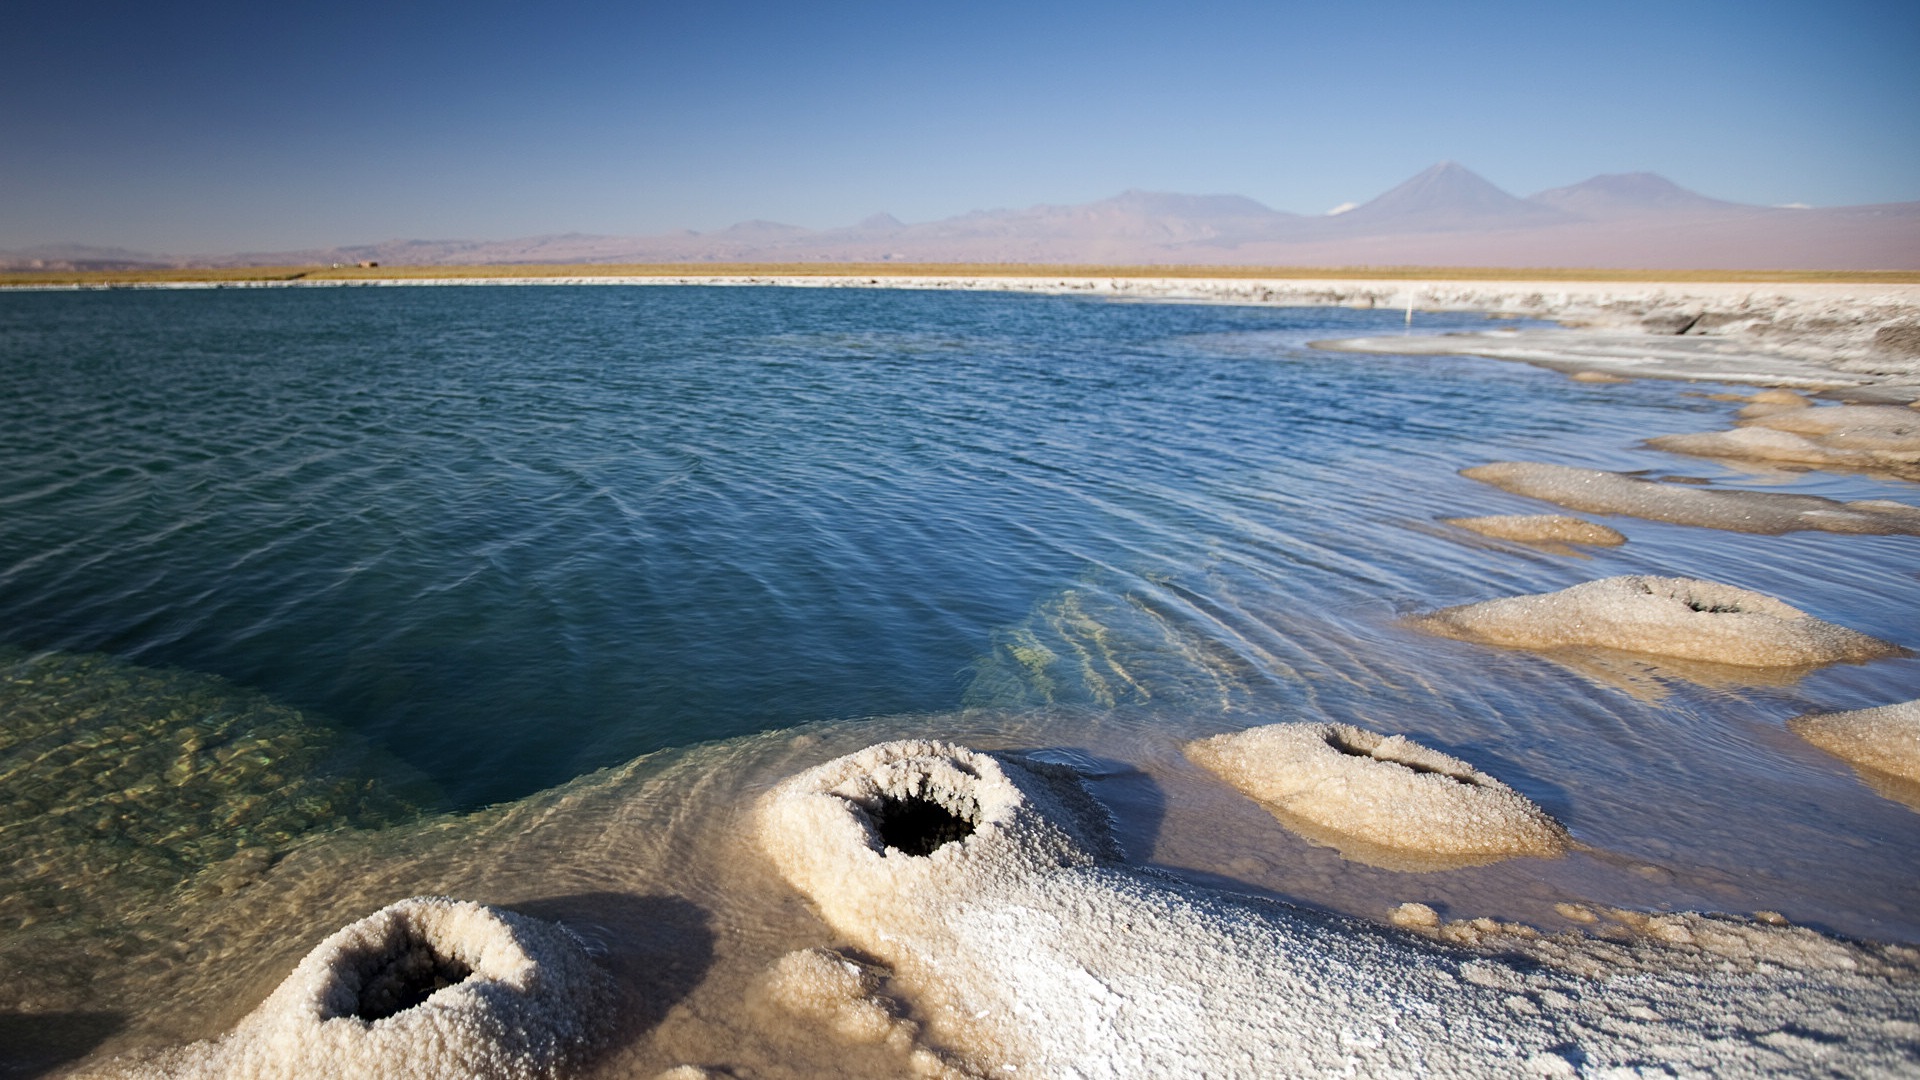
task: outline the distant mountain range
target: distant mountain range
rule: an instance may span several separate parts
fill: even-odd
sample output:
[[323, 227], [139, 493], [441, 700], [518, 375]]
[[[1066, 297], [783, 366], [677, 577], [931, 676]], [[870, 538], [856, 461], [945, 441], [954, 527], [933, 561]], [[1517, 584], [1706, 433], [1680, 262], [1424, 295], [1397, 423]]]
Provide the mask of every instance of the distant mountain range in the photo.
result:
[[1519, 199], [1460, 165], [1444, 161], [1357, 208], [1311, 216], [1278, 211], [1243, 196], [1130, 192], [1089, 204], [980, 211], [929, 223], [907, 224], [883, 213], [842, 228], [815, 230], [763, 221], [748, 221], [722, 230], [633, 237], [568, 234], [505, 240], [406, 240], [326, 249], [209, 256], [167, 256], [107, 248], [52, 246], [0, 254], [0, 268], [103, 269], [379, 263], [392, 266], [557, 263], [850, 262], [1253, 265], [1280, 266], [1511, 266], [1676, 269], [1920, 269], [1920, 202], [1817, 209], [1752, 206], [1712, 199], [1650, 173], [1613, 174]]

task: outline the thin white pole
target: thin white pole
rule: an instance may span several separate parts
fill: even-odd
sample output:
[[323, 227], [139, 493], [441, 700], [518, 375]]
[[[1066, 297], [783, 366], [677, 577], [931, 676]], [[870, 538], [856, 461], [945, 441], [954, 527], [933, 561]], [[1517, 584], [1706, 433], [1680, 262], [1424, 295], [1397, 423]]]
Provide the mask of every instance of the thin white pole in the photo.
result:
[[1414, 291], [1410, 289], [1407, 296], [1407, 302], [1405, 314], [1405, 323], [1406, 327], [1410, 328], [1413, 321], [1413, 315], [1416, 295]]

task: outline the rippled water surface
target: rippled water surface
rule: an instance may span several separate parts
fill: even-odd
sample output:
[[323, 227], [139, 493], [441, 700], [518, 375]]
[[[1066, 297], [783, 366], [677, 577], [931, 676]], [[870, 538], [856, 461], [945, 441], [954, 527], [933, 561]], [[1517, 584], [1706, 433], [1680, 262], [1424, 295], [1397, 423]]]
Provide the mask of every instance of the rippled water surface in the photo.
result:
[[[1632, 572], [1675, 573], [1748, 586], [1860, 631], [1920, 647], [1920, 538], [1823, 535], [1754, 536], [1613, 518], [1630, 543], [1575, 556], [1482, 539], [1437, 523], [1445, 516], [1550, 510], [1455, 475], [1490, 459], [1542, 460], [1854, 498], [1918, 499], [1913, 484], [1821, 473], [1745, 474], [1638, 447], [1643, 436], [1724, 427], [1734, 407], [1680, 383], [1591, 384], [1491, 360], [1353, 356], [1310, 349], [1309, 341], [1392, 331], [1399, 313], [1147, 304], [978, 293], [620, 287], [469, 287], [0, 294], [0, 764], [7, 863], [31, 886], [0, 902], [16, 967], [53, 958], [90, 978], [26, 980], [0, 1008], [73, 1016], [72, 1046], [204, 1035], [232, 1019], [209, 941], [181, 945], [180, 915], [278, 936], [247, 972], [261, 993], [322, 931], [396, 896], [442, 888], [504, 901], [674, 891], [712, 921], [787, 926], [665, 855], [643, 883], [569, 855], [626, 828], [708, 837], [759, 785], [872, 738], [913, 732], [1058, 754], [1087, 765], [1132, 857], [1224, 885], [1375, 916], [1400, 899], [1551, 924], [1556, 900], [1781, 913], [1847, 934], [1920, 942], [1920, 816], [1786, 731], [1789, 716], [1907, 700], [1920, 692], [1920, 659], [1764, 678], [1682, 673], [1617, 656], [1549, 657], [1427, 638], [1398, 624], [1411, 611]], [[1564, 820], [1585, 852], [1426, 875], [1369, 868], [1302, 841], [1180, 757], [1185, 739], [1260, 723], [1324, 718], [1406, 733], [1494, 773]], [[541, 817], [539, 845], [505, 826], [570, 798], [543, 790], [668, 747], [687, 756], [579, 782], [611, 809]], [[151, 985], [201, 986], [181, 1015], [160, 1019], [127, 1003]], [[644, 788], [651, 769], [726, 779]], [[1428, 317], [1424, 329], [1483, 324], [1465, 315]], [[685, 749], [774, 728], [794, 733]], [[137, 874], [106, 853], [139, 850]]]

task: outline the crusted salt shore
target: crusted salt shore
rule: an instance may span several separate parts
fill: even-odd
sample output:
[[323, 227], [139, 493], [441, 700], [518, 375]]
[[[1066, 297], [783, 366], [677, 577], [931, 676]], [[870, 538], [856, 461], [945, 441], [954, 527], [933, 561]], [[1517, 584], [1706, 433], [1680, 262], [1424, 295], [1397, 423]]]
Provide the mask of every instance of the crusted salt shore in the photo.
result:
[[1444, 523], [1469, 530], [1490, 537], [1534, 544], [1577, 544], [1601, 546], [1616, 546], [1626, 543], [1626, 537], [1614, 529], [1584, 520], [1563, 515], [1542, 514], [1538, 515], [1500, 515], [1443, 519]]
[[1790, 390], [1774, 388], [1747, 395], [1708, 395], [1712, 397], [1744, 402], [1740, 413], [1741, 417], [1756, 417], [1789, 410], [1811, 407], [1812, 401], [1804, 395]]
[[1612, 472], [1541, 463], [1498, 462], [1462, 470], [1461, 475], [1518, 494], [1583, 512], [1618, 514], [1665, 522], [1763, 534], [1808, 530], [1861, 534], [1920, 534], [1920, 508], [1884, 499], [1842, 502], [1811, 495], [1713, 488], [1651, 481]]
[[226, 1036], [129, 1065], [119, 1075], [140, 1077], [300, 1080], [324, 1076], [403, 1080], [430, 1076], [521, 1080], [564, 1075], [590, 1052], [610, 1022], [614, 1001], [611, 979], [593, 963], [578, 940], [563, 928], [508, 911], [441, 897], [417, 897], [395, 903], [334, 933], [311, 951], [279, 987]]
[[973, 1075], [919, 1042], [920, 1025], [902, 1015], [903, 1006], [882, 991], [885, 974], [873, 965], [843, 952], [812, 947], [781, 956], [758, 989], [778, 1009], [851, 1045], [886, 1045], [912, 1076], [958, 1080]]
[[1826, 714], [1804, 715], [1789, 721], [1789, 728], [1805, 740], [1848, 763], [1870, 781], [1891, 780], [1893, 784], [1875, 783], [1876, 789], [1920, 810], [1920, 699], [1874, 708]]
[[1709, 457], [1883, 471], [1909, 478], [1920, 478], [1920, 410], [1890, 405], [1842, 405], [1816, 408], [1796, 407], [1780, 401], [1765, 401], [1744, 407], [1735, 430], [1660, 436], [1647, 440], [1648, 445], [1663, 450]]
[[[1555, 905], [1558, 913], [1581, 928], [1548, 935], [1528, 925], [1481, 917], [1445, 920], [1430, 906], [1410, 901], [1388, 912], [1390, 923], [1445, 944], [1522, 956], [1589, 978], [1600, 979], [1635, 974], [1670, 978], [1679, 972], [1710, 970], [1730, 963], [1736, 966], [1769, 965], [1801, 972], [1865, 972], [1901, 980], [1913, 977], [1920, 952], [1909, 946], [1878, 946], [1836, 939], [1804, 927], [1795, 927], [1777, 912], [1755, 912], [1752, 918], [1694, 912], [1652, 914], [1617, 908], [1564, 902]], [[1902, 1027], [1897, 1021], [1886, 1026], [1910, 1035], [1920, 1026]]]
[[[1524, 362], [1573, 374], [1599, 374], [1633, 378], [1702, 379], [1776, 386], [1843, 388], [1848, 397], [1905, 403], [1920, 398], [1920, 324], [1915, 321], [1915, 293], [1911, 285], [1891, 291], [1837, 287], [1662, 284], [1645, 289], [1565, 287], [1539, 283], [1528, 288], [1515, 283], [1478, 298], [1473, 309], [1558, 319], [1563, 327], [1387, 337], [1313, 343], [1316, 347], [1400, 355], [1473, 355]], [[1420, 296], [1420, 308], [1446, 307], [1465, 298], [1463, 291], [1442, 287]]]
[[1593, 581], [1550, 593], [1504, 598], [1448, 608], [1411, 619], [1413, 626], [1443, 636], [1536, 650], [1587, 646], [1744, 667], [1796, 667], [1842, 662], [1862, 662], [1906, 653], [1901, 647], [1813, 617], [1772, 597], [1729, 585], [1683, 578], [1628, 575]]
[[407, 278], [344, 281], [300, 280], [5, 286], [20, 291], [114, 288], [254, 288], [405, 287], [501, 285], [724, 286], [995, 291], [1278, 306], [1330, 306], [1472, 312], [1561, 320], [1562, 328], [1390, 337], [1310, 343], [1315, 347], [1398, 355], [1476, 355], [1531, 363], [1594, 377], [1700, 379], [1782, 386], [1849, 387], [1849, 395], [1904, 402], [1920, 399], [1920, 286], [1905, 284], [1678, 282], [1624, 282], [1257, 278], [1152, 278], [1061, 275], [836, 275], [722, 274], [692, 275]]
[[1615, 970], [1606, 954], [1582, 954], [1601, 979], [1536, 962], [1448, 948], [1373, 924], [1195, 888], [1154, 872], [1121, 866], [1104, 837], [1101, 809], [1059, 767], [1020, 764], [950, 744], [912, 741], [882, 744], [805, 771], [769, 791], [757, 808], [758, 840], [776, 866], [842, 937], [889, 965], [948, 1044], [966, 1046], [983, 1072], [1049, 1076], [1497, 1075], [1601, 1073], [1657, 1061], [1671, 1068], [1738, 1074], [1769, 1072], [1896, 1073], [1920, 1053], [1920, 1026], [1905, 1020], [1920, 1006], [1920, 977], [1910, 953], [1830, 942], [1845, 962], [1801, 965], [1807, 931], [1755, 927], [1747, 953], [1663, 967], [1657, 957], [1679, 947], [1650, 941], [1641, 966]]
[[1397, 736], [1388, 737], [1350, 725], [1329, 723], [1282, 723], [1197, 740], [1185, 746], [1187, 757], [1274, 811], [1284, 825], [1301, 818], [1335, 834], [1397, 851], [1483, 861], [1511, 856], [1557, 856], [1571, 843], [1565, 829], [1531, 801], [1468, 763]]

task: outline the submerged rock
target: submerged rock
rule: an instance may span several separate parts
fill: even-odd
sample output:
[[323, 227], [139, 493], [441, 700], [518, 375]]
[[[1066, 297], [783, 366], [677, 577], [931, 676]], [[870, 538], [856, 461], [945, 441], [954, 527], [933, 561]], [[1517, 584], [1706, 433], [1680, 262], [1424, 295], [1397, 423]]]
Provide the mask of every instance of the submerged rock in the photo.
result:
[[1753, 533], [1776, 534], [1802, 530], [1863, 534], [1920, 534], [1920, 508], [1884, 499], [1842, 502], [1811, 495], [1713, 488], [1651, 481], [1613, 472], [1540, 463], [1500, 462], [1462, 470], [1462, 475], [1507, 491], [1589, 513], [1621, 514], [1645, 519]]
[[27, 653], [0, 645], [0, 777], [8, 781], [0, 807], [0, 862], [15, 874], [0, 893], [0, 925], [8, 928], [83, 915], [124, 923], [175, 902], [183, 885], [234, 883], [237, 869], [276, 856], [309, 837], [345, 827], [377, 827], [418, 815], [408, 797], [431, 794], [362, 741], [266, 696], [206, 675], [145, 667], [97, 654]]
[[438, 795], [424, 779], [368, 741], [254, 691], [202, 674], [142, 666], [105, 655], [23, 651], [0, 645], [0, 881], [0, 1016], [60, 1012], [85, 1015], [122, 980], [137, 977], [128, 957], [149, 955], [155, 942], [179, 941], [200, 903], [252, 889], [292, 850], [347, 829], [381, 829], [417, 819]]
[[1284, 825], [1301, 818], [1335, 834], [1397, 851], [1482, 861], [1514, 856], [1557, 856], [1571, 843], [1564, 827], [1523, 796], [1468, 763], [1397, 736], [1388, 737], [1345, 724], [1283, 722], [1188, 743], [1186, 755], [1250, 797], [1271, 807]]
[[1582, 957], [1601, 977], [1553, 968], [1528, 956], [1454, 949], [1374, 924], [1198, 888], [1154, 872], [1121, 865], [1105, 839], [1101, 810], [1063, 769], [1003, 759], [944, 742], [884, 743], [800, 773], [771, 790], [757, 807], [757, 839], [777, 867], [845, 940], [888, 963], [934, 1032], [949, 1045], [968, 1047], [975, 1066], [991, 1075], [1253, 1077], [1336, 1074], [1460, 1077], [1628, 1068], [1655, 1058], [1677, 1068], [1739, 1075], [1773, 1071], [1894, 1072], [1920, 1053], [1920, 1030], [1900, 1020], [1920, 1004], [1914, 959], [1836, 942], [1849, 964], [1800, 968], [1790, 948], [1690, 964], [1683, 952], [1662, 969], [1663, 940], [1647, 944], [1648, 963], [1630, 979], [1611, 979], [1608, 953]]
[[614, 998], [611, 980], [591, 961], [581, 943], [563, 928], [508, 911], [440, 897], [417, 897], [394, 904], [343, 928], [316, 947], [272, 994], [227, 1035], [127, 1069], [125, 1076], [291, 1080], [328, 1076], [369, 1080], [453, 1077], [517, 1079], [561, 1076], [586, 1056], [609, 1025]]
[[1680, 578], [1630, 575], [1593, 581], [1551, 593], [1497, 599], [1445, 609], [1410, 620], [1415, 627], [1443, 636], [1535, 650], [1588, 646], [1745, 667], [1791, 667], [1870, 660], [1907, 653], [1899, 646], [1818, 619], [1769, 596], [1724, 584]]
[[1884, 794], [1920, 810], [1920, 699], [1874, 708], [1826, 714], [1804, 715], [1789, 721], [1789, 728], [1806, 741], [1845, 761]]

